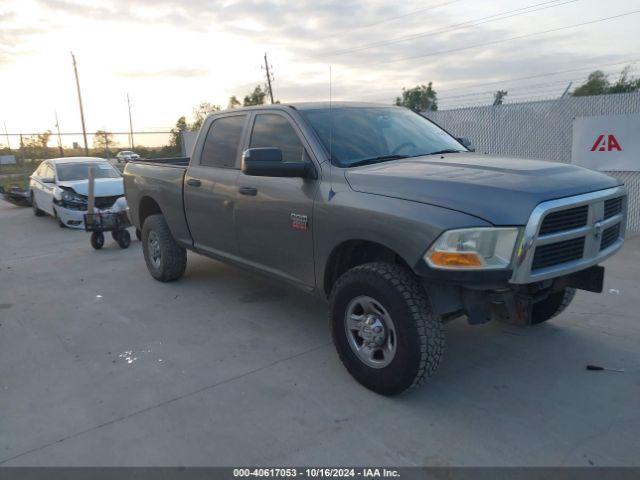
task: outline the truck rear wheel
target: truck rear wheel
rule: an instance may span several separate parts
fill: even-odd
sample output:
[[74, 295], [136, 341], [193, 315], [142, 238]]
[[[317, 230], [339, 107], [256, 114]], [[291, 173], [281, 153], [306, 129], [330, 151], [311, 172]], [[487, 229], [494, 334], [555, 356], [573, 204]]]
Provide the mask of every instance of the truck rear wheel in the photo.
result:
[[575, 296], [576, 290], [573, 288], [565, 288], [565, 289], [552, 293], [545, 299], [538, 302], [533, 305], [531, 320], [531, 324], [534, 325], [542, 323], [559, 315], [569, 306]]
[[331, 293], [330, 322], [333, 340], [341, 360], [352, 376], [365, 387], [384, 395], [395, 395], [420, 384], [438, 368], [443, 353], [444, 339], [441, 319], [431, 311], [426, 292], [411, 272], [401, 266], [385, 263], [370, 263], [353, 268], [341, 276], [336, 283]]
[[173, 237], [165, 220], [162, 215], [152, 215], [145, 220], [142, 231], [142, 242], [144, 257], [149, 271], [153, 278], [162, 282], [168, 282], [177, 280], [183, 275], [186, 268], [187, 259], [186, 254], [186, 250], [178, 245]]

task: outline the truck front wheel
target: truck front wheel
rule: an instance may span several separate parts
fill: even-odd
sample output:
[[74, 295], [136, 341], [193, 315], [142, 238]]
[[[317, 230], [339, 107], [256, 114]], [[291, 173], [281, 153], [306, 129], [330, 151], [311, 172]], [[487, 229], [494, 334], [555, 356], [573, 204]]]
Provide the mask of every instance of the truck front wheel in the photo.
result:
[[441, 319], [431, 311], [426, 292], [411, 272], [401, 266], [385, 263], [370, 263], [353, 268], [341, 276], [336, 283], [331, 293], [330, 321], [333, 340], [341, 360], [352, 376], [365, 387], [384, 395], [394, 395], [420, 384], [438, 368], [443, 353], [444, 339]]
[[162, 215], [151, 215], [145, 220], [142, 231], [142, 244], [145, 261], [149, 271], [153, 278], [162, 282], [168, 282], [177, 280], [182, 276], [186, 268], [187, 258], [185, 249], [178, 245], [173, 237], [165, 220]]

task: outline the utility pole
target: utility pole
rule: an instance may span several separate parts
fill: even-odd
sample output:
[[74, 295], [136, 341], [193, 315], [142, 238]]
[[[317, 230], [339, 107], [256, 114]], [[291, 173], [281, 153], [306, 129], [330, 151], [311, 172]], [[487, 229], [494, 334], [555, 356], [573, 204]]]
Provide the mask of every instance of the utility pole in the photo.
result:
[[566, 88], [564, 92], [561, 96], [560, 98], [564, 98], [568, 96], [570, 88], [571, 88], [573, 82], [570, 82]]
[[55, 125], [57, 130], [58, 144], [60, 155], [62, 157], [64, 157], [64, 153], [61, 140], [61, 137], [57, 112], [58, 111], [54, 110], [55, 119], [56, 121]]
[[7, 147], [9, 151], [9, 155], [10, 154], [12, 153], [10, 143], [7, 129], [6, 124], [7, 123], [3, 121], [4, 126], [5, 136], [7, 143]]
[[110, 157], [109, 144], [109, 140], [108, 136], [109, 134], [103, 126], [103, 130], [105, 145], [105, 154], [108, 160]]
[[19, 134], [20, 147], [22, 163], [23, 167], [25, 163], [25, 151], [23, 137], [22, 133]]
[[134, 148], [133, 131], [132, 126], [131, 105], [130, 100], [129, 93], [127, 93], [128, 113], [129, 113], [130, 133], [130, 147], [132, 151]]
[[267, 54], [265, 51], [264, 57], [266, 73], [268, 87], [271, 103], [272, 104], [274, 104], [273, 89], [272, 91], [271, 76], [269, 66], [267, 58]]
[[71, 52], [72, 61], [74, 69], [79, 104], [81, 119], [82, 129], [84, 141], [85, 153], [86, 156], [89, 156], [88, 144], [87, 139], [83, 107], [80, 86], [78, 75], [76, 62], [74, 54]]

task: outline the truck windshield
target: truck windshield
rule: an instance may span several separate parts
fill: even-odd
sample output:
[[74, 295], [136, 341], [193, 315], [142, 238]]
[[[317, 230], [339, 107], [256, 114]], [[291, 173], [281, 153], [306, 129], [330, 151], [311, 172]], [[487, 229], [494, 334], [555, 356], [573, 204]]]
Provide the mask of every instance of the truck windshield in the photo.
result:
[[347, 167], [417, 156], [442, 153], [464, 152], [468, 151], [457, 141], [447, 133], [423, 117], [407, 109], [395, 107], [339, 107], [303, 110], [300, 112], [316, 133], [326, 150], [331, 153], [333, 163], [343, 167]]
[[121, 176], [108, 162], [98, 162], [96, 163], [76, 163], [60, 164], [56, 167], [58, 179], [60, 181], [69, 181], [88, 180], [88, 175], [89, 167], [94, 167], [95, 174], [95, 178], [117, 178]]

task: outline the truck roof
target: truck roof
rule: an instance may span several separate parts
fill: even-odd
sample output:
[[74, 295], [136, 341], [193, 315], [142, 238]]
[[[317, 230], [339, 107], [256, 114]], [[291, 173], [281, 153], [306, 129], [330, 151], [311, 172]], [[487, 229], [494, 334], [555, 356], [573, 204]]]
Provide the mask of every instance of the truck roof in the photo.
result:
[[[267, 104], [230, 109], [224, 110], [224, 112], [231, 111], [270, 109], [280, 109], [284, 110], [292, 108], [298, 110], [305, 111], [303, 110], [324, 109], [331, 107], [335, 108], [369, 108], [373, 107], [382, 108], [386, 107], [391, 108], [399, 108], [394, 105], [368, 102], [359, 102], [337, 101], [332, 102], [325, 101], [321, 102], [300, 102], [273, 104]], [[215, 115], [222, 112], [216, 112], [211, 115]]]

